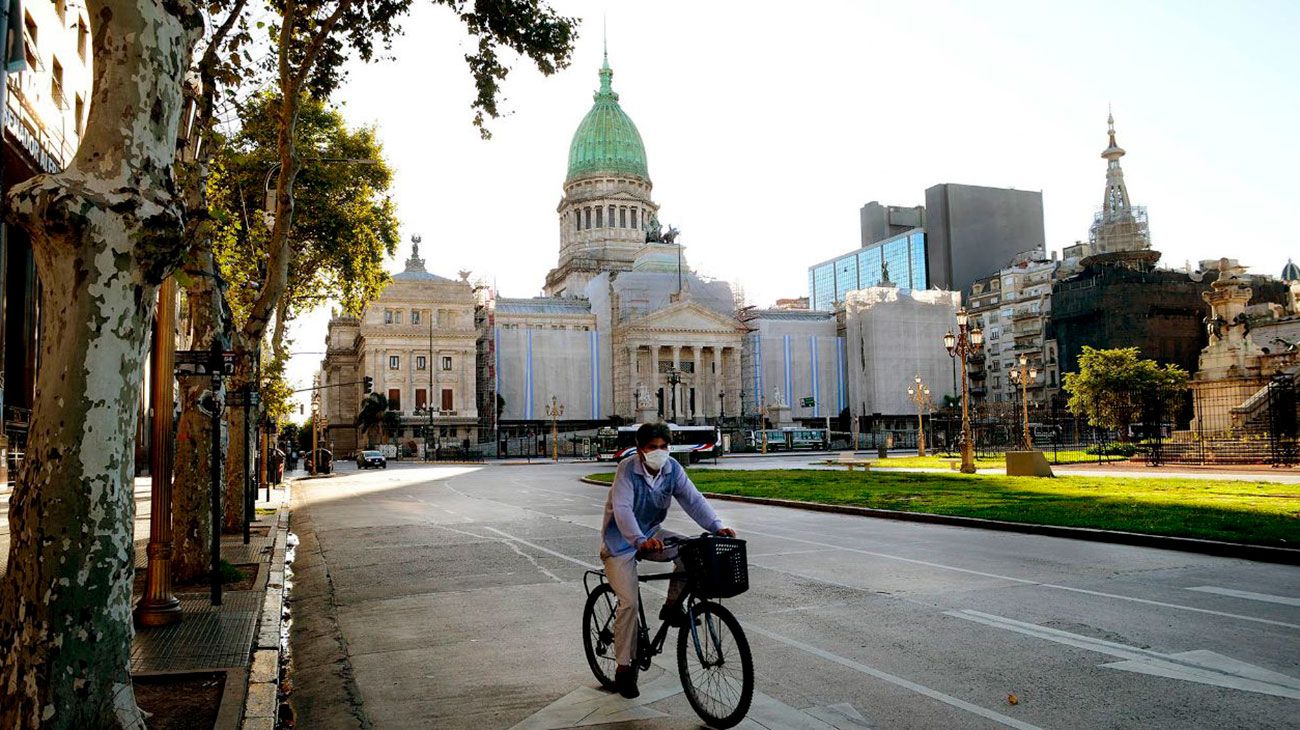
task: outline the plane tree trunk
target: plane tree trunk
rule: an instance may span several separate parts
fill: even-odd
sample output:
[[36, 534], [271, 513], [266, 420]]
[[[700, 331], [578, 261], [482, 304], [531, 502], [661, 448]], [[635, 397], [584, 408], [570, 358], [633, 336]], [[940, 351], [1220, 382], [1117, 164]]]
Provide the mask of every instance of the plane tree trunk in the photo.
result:
[[29, 232], [42, 285], [42, 325], [35, 397], [27, 452], [10, 501], [10, 558], [0, 594], [0, 728], [144, 728], [129, 678], [134, 507], [133, 480], [137, 410], [157, 288], [183, 253], [183, 211], [172, 175], [184, 75], [203, 23], [188, 0], [87, 0], [94, 36], [95, 81], [86, 135], [71, 165], [59, 174], [39, 176], [15, 187], [8, 196], [8, 220]]
[[[210, 414], [199, 405], [212, 387], [211, 376], [179, 378], [178, 396], [181, 412], [178, 423], [176, 453], [174, 463], [173, 514], [174, 541], [172, 571], [176, 581], [194, 580], [205, 574], [211, 568], [211, 475], [212, 441], [214, 437], [222, 439], [224, 454], [226, 434], [223, 428], [214, 433]], [[202, 252], [185, 268], [190, 284], [186, 289], [191, 325], [191, 350], [210, 350], [214, 336], [225, 341], [223, 326], [226, 320], [214, 259], [210, 252]], [[218, 487], [218, 493], [224, 492], [224, 484]]]

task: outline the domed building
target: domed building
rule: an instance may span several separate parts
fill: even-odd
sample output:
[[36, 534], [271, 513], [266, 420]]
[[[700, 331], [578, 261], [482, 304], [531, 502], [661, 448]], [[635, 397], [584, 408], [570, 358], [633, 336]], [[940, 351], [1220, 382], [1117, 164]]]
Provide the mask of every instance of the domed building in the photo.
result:
[[[612, 85], [613, 72], [605, 56], [593, 102], [570, 139], [562, 198], [556, 210], [559, 224], [558, 262], [545, 278], [542, 298], [505, 298], [484, 290], [480, 304], [480, 414], [494, 414], [501, 431], [525, 433], [547, 425], [547, 413], [562, 406], [567, 428], [659, 419], [701, 423], [740, 408], [740, 350], [744, 327], [735, 317], [735, 299], [729, 283], [701, 278], [686, 264], [683, 246], [662, 240], [645, 147], [640, 131], [621, 105]], [[678, 374], [668, 383], [670, 369]]]
[[658, 207], [651, 198], [652, 184], [649, 175], [645, 147], [637, 127], [619, 104], [619, 95], [612, 90], [613, 72], [606, 57], [600, 71], [600, 89], [595, 92], [593, 105], [578, 126], [570, 143], [563, 198], [558, 206], [560, 242], [559, 263], [547, 276], [544, 290], [548, 296], [583, 296], [587, 282], [600, 271], [630, 271], [637, 255], [646, 242], [645, 230], [657, 214]]

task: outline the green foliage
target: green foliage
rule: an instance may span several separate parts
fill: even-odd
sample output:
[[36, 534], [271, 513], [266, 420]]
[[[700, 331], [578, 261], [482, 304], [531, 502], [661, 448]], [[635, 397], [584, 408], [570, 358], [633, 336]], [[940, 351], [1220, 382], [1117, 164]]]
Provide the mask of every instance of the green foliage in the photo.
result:
[[1067, 407], [1075, 416], [1086, 417], [1090, 425], [1119, 431], [1122, 438], [1127, 438], [1128, 426], [1139, 418], [1146, 400], [1160, 404], [1164, 413], [1172, 412], [1187, 389], [1188, 373], [1176, 365], [1168, 364], [1162, 367], [1153, 360], [1141, 359], [1138, 348], [1100, 349], [1085, 346], [1079, 359], [1079, 371], [1065, 374], [1063, 380], [1064, 389], [1069, 395]]
[[1108, 456], [1112, 456], [1133, 457], [1137, 452], [1137, 445], [1132, 443], [1107, 443], [1105, 444], [1096, 444], [1088, 446], [1085, 450], [1086, 454], [1095, 455], [1100, 454]]
[[245, 574], [243, 570], [223, 558], [218, 566], [222, 584], [231, 584], [238, 583], [244, 580]]
[[[906, 472], [853, 473], [806, 470], [758, 470], [695, 469], [691, 474], [692, 481], [704, 492], [721, 493], [1002, 520], [1024, 523], [1071, 526], [1293, 547], [1300, 539], [1300, 500], [1291, 484], [1229, 480], [1158, 478], [1126, 478], [1099, 476], [1018, 477]], [[597, 481], [612, 482], [612, 473], [590, 475]]]
[[[309, 98], [302, 103], [297, 128], [297, 144], [303, 153], [303, 168], [296, 179], [294, 224], [289, 234], [290, 261], [288, 283], [284, 295], [289, 319], [334, 298], [350, 313], [358, 314], [367, 303], [377, 297], [388, 280], [382, 260], [395, 252], [399, 237], [395, 206], [388, 194], [392, 176], [373, 128], [348, 129], [339, 112]], [[237, 327], [242, 327], [255, 296], [265, 279], [270, 231], [264, 218], [267, 179], [277, 163], [278, 98], [268, 92], [252, 98], [241, 111], [242, 130], [222, 148], [214, 166], [209, 195], [219, 227], [216, 250], [223, 276], [232, 284], [229, 296]]]
[[401, 417], [398, 412], [391, 410], [386, 410], [382, 417], [382, 424], [385, 430], [391, 434], [400, 429], [402, 424]]
[[262, 379], [260, 385], [260, 395], [264, 413], [278, 425], [285, 423], [292, 412], [292, 389], [285, 376], [287, 357], [273, 351], [268, 363], [265, 354], [262, 369]]

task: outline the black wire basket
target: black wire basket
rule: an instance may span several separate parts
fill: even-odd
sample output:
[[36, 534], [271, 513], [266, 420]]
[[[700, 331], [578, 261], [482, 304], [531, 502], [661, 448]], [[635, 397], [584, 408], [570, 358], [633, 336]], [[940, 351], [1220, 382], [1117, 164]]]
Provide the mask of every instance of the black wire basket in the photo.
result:
[[702, 598], [729, 598], [748, 591], [748, 571], [745, 540], [711, 536], [701, 538], [684, 547], [682, 557], [694, 581], [693, 593]]

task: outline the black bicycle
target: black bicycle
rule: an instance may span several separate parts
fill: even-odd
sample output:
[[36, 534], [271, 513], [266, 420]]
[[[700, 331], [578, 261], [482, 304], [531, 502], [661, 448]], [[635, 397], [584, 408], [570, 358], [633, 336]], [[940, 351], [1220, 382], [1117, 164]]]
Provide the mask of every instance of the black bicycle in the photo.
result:
[[[685, 578], [684, 588], [672, 610], [684, 610], [686, 619], [677, 636], [677, 665], [684, 692], [692, 708], [710, 727], [731, 728], [744, 718], [751, 704], [754, 687], [753, 664], [750, 649], [742, 628], [734, 615], [717, 600], [738, 595], [749, 589], [744, 540], [706, 535], [696, 538], [667, 538], [665, 546], [678, 546], [687, 568], [685, 572], [639, 575], [640, 582]], [[603, 571], [587, 571], [583, 583], [588, 595], [583, 613], [584, 649], [592, 671], [604, 688], [615, 688], [614, 621], [617, 599]], [[648, 670], [653, 657], [662, 653], [671, 623], [664, 621], [651, 641], [643, 601], [639, 601], [637, 643], [634, 661], [639, 670]], [[587, 582], [592, 577], [599, 579], [594, 588]]]

